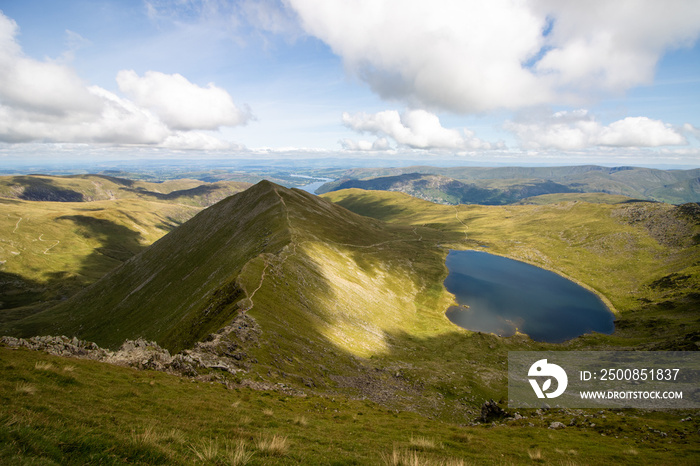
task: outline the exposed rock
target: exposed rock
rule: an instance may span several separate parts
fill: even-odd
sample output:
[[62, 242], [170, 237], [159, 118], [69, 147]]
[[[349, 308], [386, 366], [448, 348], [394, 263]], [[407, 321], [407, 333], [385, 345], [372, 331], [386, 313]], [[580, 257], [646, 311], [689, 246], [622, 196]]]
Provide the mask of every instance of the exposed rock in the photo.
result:
[[[126, 340], [116, 352], [101, 348], [95, 343], [64, 336], [39, 336], [25, 339], [6, 336], [0, 338], [0, 344], [10, 347], [21, 347], [45, 352], [56, 356], [88, 359], [145, 370], [154, 370], [192, 377], [200, 377], [203, 370], [210, 369], [231, 373], [247, 370], [256, 360], [249, 358], [242, 345], [257, 345], [261, 331], [255, 319], [242, 313], [228, 326], [209, 336], [206, 341], [197, 343], [193, 349], [184, 351], [173, 356], [168, 350], [161, 347], [154, 341], [148, 341], [141, 338], [134, 340]], [[279, 391], [281, 387], [270, 387]]]
[[550, 423], [549, 429], [555, 429], [553, 430], [564, 429], [566, 426], [561, 422], [557, 421]]
[[481, 422], [488, 422], [494, 419], [498, 419], [506, 417], [508, 415], [495, 401], [491, 399], [483, 403], [481, 410], [481, 414], [480, 418]]

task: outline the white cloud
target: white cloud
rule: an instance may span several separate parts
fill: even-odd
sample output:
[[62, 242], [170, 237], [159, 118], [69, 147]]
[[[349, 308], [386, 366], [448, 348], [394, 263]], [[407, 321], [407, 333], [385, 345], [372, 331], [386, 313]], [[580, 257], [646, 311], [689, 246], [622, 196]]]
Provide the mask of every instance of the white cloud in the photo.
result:
[[[72, 68], [57, 61], [41, 61], [25, 56], [16, 39], [18, 28], [16, 22], [0, 13], [0, 142], [23, 143], [36, 141], [45, 142], [155, 145], [170, 148], [195, 148], [199, 149], [228, 148], [232, 146], [210, 134], [187, 131], [193, 129], [213, 129], [245, 123], [250, 117], [248, 112], [239, 110], [226, 91], [213, 85], [203, 88], [191, 83], [182, 76], [149, 72], [142, 78], [129, 71], [119, 72], [118, 80], [125, 93], [133, 94], [134, 100], [121, 97], [98, 86], [91, 86], [81, 80]], [[77, 40], [76, 35], [68, 33], [70, 40]], [[64, 61], [71, 56], [63, 54]]]
[[375, 140], [376, 141], [358, 140], [354, 140], [345, 138], [340, 140], [339, 143], [344, 150], [353, 151], [369, 152], [370, 151], [387, 151], [392, 150], [391, 145], [387, 138], [382, 137]]
[[224, 149], [235, 150], [244, 150], [243, 146], [227, 142], [209, 134], [197, 131], [177, 131], [170, 135], [162, 142], [161, 146], [170, 149], [175, 149], [188, 150], [192, 149], [205, 150], [220, 150]]
[[99, 100], [87, 90], [85, 85], [70, 67], [48, 61], [40, 62], [25, 56], [15, 38], [18, 32], [17, 23], [0, 13], [0, 104], [9, 105], [22, 111], [43, 113], [48, 115], [93, 114], [99, 110]]
[[514, 133], [523, 149], [544, 149], [575, 150], [599, 146], [618, 147], [655, 147], [673, 145], [683, 145], [688, 144], [686, 138], [672, 126], [659, 120], [655, 120], [644, 117], [629, 117], [604, 125], [598, 121], [584, 109], [571, 112], [557, 112], [550, 117], [539, 121], [505, 122], [505, 129]]
[[171, 75], [148, 70], [142, 78], [131, 70], [123, 70], [118, 73], [116, 78], [120, 90], [130, 97], [139, 105], [151, 110], [156, 114], [170, 127], [175, 130], [216, 129], [223, 126], [235, 126], [244, 124], [252, 117], [247, 109], [241, 110], [234, 104], [230, 95], [223, 89], [218, 87], [211, 83], [205, 88], [195, 85], [179, 74]]
[[[375, 150], [388, 145], [385, 137], [390, 137], [400, 145], [418, 149], [431, 149], [474, 150], [493, 149], [492, 145], [475, 137], [471, 131], [465, 129], [461, 132], [457, 130], [444, 128], [441, 124], [437, 116], [424, 110], [410, 110], [401, 114], [393, 109], [372, 114], [362, 113], [350, 114], [346, 112], [342, 114], [342, 121], [345, 126], [359, 133], [372, 133], [380, 138], [372, 144], [371, 149]], [[358, 150], [368, 150], [367, 143], [362, 145], [358, 143]], [[344, 145], [341, 141], [342, 146], [348, 146], [347, 141]]]
[[700, 3], [695, 0], [676, 1], [640, 0], [633, 2], [594, 0], [587, 2], [544, 0], [519, 1], [513, 0], [435, 0], [431, 2], [396, 0], [359, 0], [354, 2], [321, 0], [287, 0], [299, 15], [303, 29], [328, 44], [343, 60], [348, 70], [366, 82], [383, 98], [402, 100], [413, 106], [444, 109], [460, 112], [478, 112], [501, 108], [512, 109], [541, 104], [570, 103], [599, 92], [616, 92], [651, 81], [656, 64], [665, 50], [692, 44], [700, 32]]

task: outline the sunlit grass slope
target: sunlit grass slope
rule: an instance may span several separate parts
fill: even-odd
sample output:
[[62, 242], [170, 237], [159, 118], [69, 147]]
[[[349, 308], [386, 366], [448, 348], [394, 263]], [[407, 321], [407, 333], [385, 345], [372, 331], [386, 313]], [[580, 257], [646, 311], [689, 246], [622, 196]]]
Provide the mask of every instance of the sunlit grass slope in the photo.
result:
[[434, 247], [437, 241], [434, 231], [410, 227], [386, 227], [383, 223], [358, 215], [302, 191], [286, 189], [268, 182], [262, 182], [247, 191], [232, 197], [202, 212], [80, 294], [52, 309], [22, 322], [17, 328], [24, 334], [45, 333], [73, 334], [109, 346], [118, 346], [125, 339], [140, 336], [155, 340], [173, 350], [182, 349], [224, 326], [237, 312], [249, 311], [266, 328], [284, 333], [286, 342], [294, 335], [327, 339], [347, 352], [366, 355], [386, 347], [385, 333], [418, 324], [417, 309], [423, 299], [420, 294], [430, 287], [437, 298], [442, 294], [441, 284], [443, 252]]
[[[596, 416], [581, 425], [560, 430], [547, 429], [555, 419], [568, 425], [570, 416], [553, 413], [543, 420], [535, 416], [505, 425], [469, 427], [434, 420], [408, 412], [396, 412], [367, 401], [352, 400], [341, 396], [292, 397], [270, 392], [239, 388], [227, 390], [223, 385], [198, 382], [156, 372], [140, 371], [89, 361], [51, 357], [44, 353], [0, 348], [0, 463], [5, 464], [228, 464], [383, 465], [413, 464], [428, 465], [497, 464], [693, 464], [700, 454], [696, 420], [679, 423], [680, 414], [655, 413]], [[653, 431], [669, 433], [664, 438]]]
[[149, 245], [208, 205], [249, 186], [245, 183], [204, 183], [192, 180], [181, 180], [162, 183], [150, 183], [93, 175], [63, 177], [30, 175], [26, 176], [0, 177], [0, 309], [0, 322], [6, 322], [37, 311], [74, 294]]
[[[660, 342], [670, 338], [683, 347], [686, 342], [696, 349], [698, 325], [698, 290], [700, 286], [700, 218], [695, 204], [678, 207], [652, 203], [606, 204], [571, 201], [544, 205], [504, 206], [442, 206], [412, 198], [404, 194], [374, 191], [346, 190], [323, 195], [328, 199], [358, 213], [396, 224], [423, 225], [447, 232], [462, 234], [462, 241], [451, 243], [454, 248], [487, 248], [491, 252], [504, 255], [557, 271], [586, 285], [608, 300], [619, 314], [621, 321], [615, 336], [603, 340], [609, 343], [622, 344]], [[626, 336], [631, 340], [617, 339], [617, 335]]]
[[[693, 208], [641, 203], [615, 205], [568, 202], [558, 204], [496, 207], [435, 205], [399, 193], [356, 191], [333, 192], [323, 198], [263, 182], [204, 211], [78, 295], [49, 310], [0, 330], [25, 335], [40, 333], [74, 335], [114, 348], [127, 338], [146, 337], [174, 351], [189, 347], [231, 322], [238, 314], [247, 313], [260, 327], [260, 337], [245, 346], [247, 369], [233, 377], [269, 386], [290, 385], [306, 391], [363, 397], [394, 409], [404, 409], [455, 422], [473, 419], [484, 400], [505, 398], [507, 386], [507, 354], [508, 350], [636, 348], [659, 349], [697, 349], [698, 321], [698, 276], [697, 213]], [[483, 248], [558, 271], [594, 289], [613, 304], [619, 319], [613, 336], [588, 335], [561, 345], [536, 343], [521, 335], [505, 338], [459, 329], [443, 315], [453, 297], [442, 287], [447, 271], [443, 263], [449, 248]]]
[[122, 199], [139, 199], [175, 203], [181, 203], [203, 207], [210, 205], [226, 197], [249, 187], [249, 183], [226, 181], [211, 183], [188, 179], [171, 180], [158, 183], [126, 179], [101, 175], [81, 175], [59, 176], [37, 175], [0, 176], [0, 197], [12, 199], [59, 202], [83, 202]]
[[197, 212], [199, 208], [136, 199], [84, 202], [42, 202], [4, 199], [0, 198], [0, 280], [3, 284], [0, 314], [6, 317], [9, 309], [30, 305], [36, 306], [72, 295], [79, 289], [92, 282], [146, 247]]

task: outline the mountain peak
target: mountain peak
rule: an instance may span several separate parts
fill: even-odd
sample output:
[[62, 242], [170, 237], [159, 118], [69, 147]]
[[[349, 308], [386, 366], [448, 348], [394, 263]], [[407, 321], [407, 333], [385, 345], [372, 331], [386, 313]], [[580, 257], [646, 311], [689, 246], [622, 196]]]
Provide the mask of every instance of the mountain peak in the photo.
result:
[[354, 214], [328, 201], [300, 190], [292, 190], [264, 180], [244, 191], [231, 196], [201, 212], [85, 290], [55, 307], [17, 324], [20, 335], [29, 330], [74, 335], [94, 341], [101, 345], [117, 347], [125, 339], [143, 337], [157, 342], [170, 350], [178, 350], [189, 347], [226, 325], [239, 313], [259, 306], [258, 294], [253, 302], [253, 295], [288, 261], [306, 264], [310, 259], [303, 256], [306, 245], [351, 245], [357, 242], [361, 249], [372, 243], [382, 244], [387, 241], [387, 234], [380, 222]]

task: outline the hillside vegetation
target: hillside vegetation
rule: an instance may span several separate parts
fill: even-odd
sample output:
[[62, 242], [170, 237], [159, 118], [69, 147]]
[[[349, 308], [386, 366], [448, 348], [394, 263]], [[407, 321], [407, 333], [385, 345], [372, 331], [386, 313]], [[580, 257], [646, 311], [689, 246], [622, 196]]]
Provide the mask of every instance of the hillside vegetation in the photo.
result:
[[[215, 362], [190, 374], [196, 382], [155, 372], [142, 372], [0, 348], [4, 377], [0, 385], [0, 458], [73, 462], [226, 463], [239, 447], [253, 453], [250, 464], [460, 464], [460, 458], [476, 462], [650, 463], [692, 463], [698, 454], [697, 413], [590, 412], [583, 410], [522, 411], [520, 420], [511, 411], [474, 427], [484, 400], [506, 400], [508, 350], [699, 349], [700, 214], [698, 206], [651, 203], [606, 204], [569, 201], [543, 205], [441, 206], [396, 192], [347, 190], [316, 196], [263, 181], [204, 210], [79, 293], [49, 309], [0, 326], [0, 335], [62, 334], [76, 336], [116, 350], [125, 339], [147, 338], [172, 351], [207, 349]], [[444, 262], [449, 249], [482, 248], [554, 270], [598, 292], [618, 314], [614, 335], [589, 334], [562, 344], [535, 343], [523, 334], [506, 338], [460, 329], [443, 315], [453, 298], [442, 285], [447, 273]], [[266, 445], [276, 434], [286, 446], [275, 450]], [[547, 429], [555, 420], [569, 426], [562, 430]]]
[[678, 204], [700, 201], [700, 170], [661, 170], [637, 167], [616, 167], [612, 168], [595, 166], [549, 167], [461, 167], [445, 168], [419, 167], [378, 169], [353, 169], [341, 173], [337, 181], [326, 184], [319, 189], [320, 193], [353, 188], [403, 192], [422, 199], [445, 204], [471, 204], [502, 205], [515, 203], [529, 197], [551, 194], [574, 193], [603, 193], [624, 196], [628, 198], [651, 200]]
[[[2, 332], [18, 335], [67, 334], [116, 349], [127, 337], [152, 339], [174, 352], [212, 340], [224, 361], [237, 368], [232, 378], [237, 382], [288, 385], [304, 391], [336, 392], [363, 397], [398, 408], [414, 410], [453, 420], [474, 414], [484, 399], [505, 396], [505, 362], [507, 350], [596, 348], [698, 349], [698, 207], [640, 203], [618, 205], [571, 202], [538, 206], [440, 206], [397, 193], [350, 190], [325, 195], [333, 202], [302, 192], [263, 182], [202, 212], [82, 292], [42, 313], [5, 325]], [[442, 284], [447, 272], [443, 262], [449, 249], [482, 248], [557, 271], [596, 291], [618, 314], [617, 331], [611, 336], [590, 334], [560, 345], [536, 343], [521, 335], [505, 338], [465, 331], [448, 322], [443, 313], [453, 300]], [[240, 315], [253, 320], [241, 328]]]
[[185, 180], [162, 183], [133, 182], [129, 180], [97, 176], [50, 177], [32, 176], [0, 177], [0, 319], [1, 323], [46, 307], [73, 294], [102, 276], [211, 204], [248, 186], [244, 183], [207, 184], [197, 181]]
[[[197, 464], [256, 465], [315, 464], [356, 465], [360, 464], [458, 466], [471, 464], [538, 463], [567, 464], [694, 464], [699, 454], [698, 421], [680, 422], [689, 413], [609, 413], [605, 416], [577, 411], [571, 415], [553, 412], [540, 415], [525, 413], [527, 418], [478, 426], [467, 426], [437, 421], [413, 413], [388, 410], [372, 402], [337, 396], [290, 396], [272, 392], [213, 384], [204, 379], [197, 381], [151, 371], [142, 371], [85, 360], [61, 358], [32, 351], [0, 348], [0, 461], [4, 464], [153, 464], [184, 465]], [[579, 424], [559, 431], [547, 428], [553, 422], [569, 423], [573, 416]]]
[[250, 186], [249, 183], [226, 181], [210, 183], [189, 179], [170, 180], [159, 183], [127, 179], [101, 175], [48, 176], [43, 175], [0, 176], [0, 198], [15, 199], [32, 201], [67, 202], [85, 202], [122, 199], [136, 199], [174, 203], [203, 207], [211, 205]]

